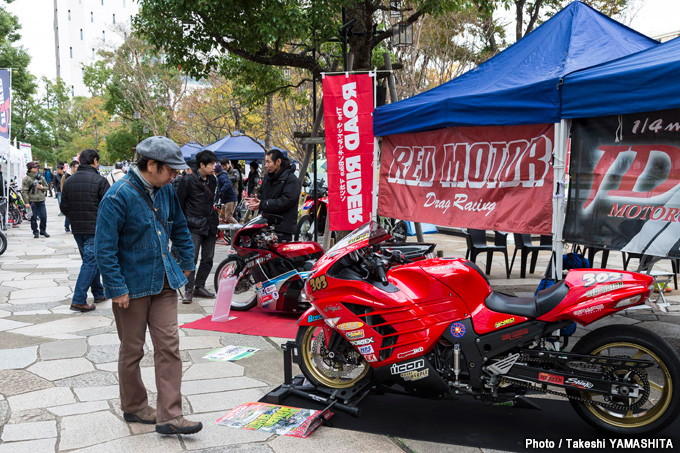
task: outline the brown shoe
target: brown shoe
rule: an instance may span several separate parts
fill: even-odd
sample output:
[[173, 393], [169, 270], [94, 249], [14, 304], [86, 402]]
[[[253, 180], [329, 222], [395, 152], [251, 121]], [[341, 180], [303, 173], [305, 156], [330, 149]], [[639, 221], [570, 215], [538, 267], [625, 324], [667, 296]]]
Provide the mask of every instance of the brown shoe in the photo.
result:
[[193, 434], [199, 432], [203, 426], [201, 422], [191, 422], [187, 420], [182, 416], [178, 416], [161, 424], [156, 424], [156, 432], [162, 434]]
[[184, 304], [188, 304], [192, 303], [193, 295], [193, 290], [186, 290], [183, 297], [182, 302]]
[[129, 422], [133, 422], [145, 424], [156, 424], [156, 409], [150, 406], [147, 406], [142, 409], [136, 412], [132, 413], [123, 413], [125, 421]]
[[75, 304], [71, 303], [70, 309], [74, 311], [87, 312], [94, 310], [96, 308], [94, 304]]

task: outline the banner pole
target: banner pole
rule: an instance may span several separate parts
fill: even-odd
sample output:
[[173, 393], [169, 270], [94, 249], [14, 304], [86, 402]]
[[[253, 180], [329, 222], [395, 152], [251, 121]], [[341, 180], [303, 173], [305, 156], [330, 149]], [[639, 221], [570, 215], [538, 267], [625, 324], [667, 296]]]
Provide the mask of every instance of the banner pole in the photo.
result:
[[[378, 139], [374, 135], [374, 154], [373, 177], [372, 200], [372, 204], [371, 219], [377, 222], [377, 211], [380, 169], [379, 154]], [[372, 72], [373, 80], [373, 89], [374, 111], [377, 106], [377, 76], [376, 72]], [[371, 117], [373, 117], [373, 112], [371, 112]]]

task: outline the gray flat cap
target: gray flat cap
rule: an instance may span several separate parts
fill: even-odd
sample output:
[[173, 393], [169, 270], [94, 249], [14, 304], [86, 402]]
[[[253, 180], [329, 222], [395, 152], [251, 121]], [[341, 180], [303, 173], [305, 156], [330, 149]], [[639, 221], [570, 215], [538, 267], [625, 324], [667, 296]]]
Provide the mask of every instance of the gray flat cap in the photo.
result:
[[164, 136], [152, 136], [140, 142], [136, 148], [137, 152], [140, 156], [160, 162], [176, 170], [182, 170], [189, 167], [184, 160], [179, 146], [172, 140]]

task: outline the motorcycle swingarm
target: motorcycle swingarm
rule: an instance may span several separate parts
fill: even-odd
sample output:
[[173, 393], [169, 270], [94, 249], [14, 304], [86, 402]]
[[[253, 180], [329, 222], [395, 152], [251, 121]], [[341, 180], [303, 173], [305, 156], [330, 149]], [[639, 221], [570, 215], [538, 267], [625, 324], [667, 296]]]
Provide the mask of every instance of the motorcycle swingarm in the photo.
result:
[[624, 385], [632, 389], [640, 388], [634, 383], [626, 383], [573, 373], [532, 367], [524, 365], [516, 364], [503, 376], [507, 378], [514, 378], [522, 381], [540, 384], [546, 384], [566, 389], [577, 390], [581, 390], [608, 395], [615, 395], [619, 387]]
[[629, 358], [596, 356], [562, 352], [537, 350], [533, 349], [522, 349], [520, 353], [522, 357], [529, 357], [540, 362], [549, 362], [553, 364], [557, 364], [576, 371], [591, 374], [602, 374], [603, 367], [626, 368], [631, 370], [637, 368], [648, 368], [654, 366], [654, 362], [643, 360]]

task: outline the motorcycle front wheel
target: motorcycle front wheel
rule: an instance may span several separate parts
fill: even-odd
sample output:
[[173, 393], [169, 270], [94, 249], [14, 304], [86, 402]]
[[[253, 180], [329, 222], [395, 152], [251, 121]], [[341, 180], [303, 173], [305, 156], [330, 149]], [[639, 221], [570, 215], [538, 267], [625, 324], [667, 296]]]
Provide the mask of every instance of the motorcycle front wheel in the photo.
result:
[[[316, 387], [320, 386], [339, 389], [349, 388], [371, 379], [371, 367], [355, 349], [343, 337], [341, 347], [338, 353], [342, 358], [336, 356], [332, 359], [325, 346], [325, 333], [323, 327], [311, 326], [303, 326], [298, 329], [296, 341], [301, 357], [300, 368], [307, 379]], [[346, 362], [354, 362], [357, 364], [350, 364]]]
[[313, 226], [312, 219], [310, 215], [305, 215], [299, 220], [295, 237], [296, 241], [308, 242], [313, 240]]
[[232, 309], [238, 311], [247, 311], [254, 307], [257, 303], [255, 283], [250, 269], [245, 269], [245, 262], [237, 255], [230, 255], [218, 265], [217, 271], [215, 272], [214, 281], [215, 289], [219, 290], [219, 282], [224, 278], [238, 276], [231, 304]]
[[[582, 390], [567, 390], [568, 394], [579, 397], [584, 401], [571, 399], [570, 402], [580, 417], [593, 426], [600, 430], [627, 436], [652, 434], [665, 428], [677, 418], [680, 411], [680, 357], [670, 344], [657, 335], [649, 331], [635, 326], [621, 325], [611, 325], [595, 330], [584, 337], [574, 346], [573, 353], [610, 357], [638, 359], [653, 362], [654, 366], [647, 368], [641, 368], [632, 373], [625, 369], [618, 370], [613, 366], [605, 371], [611, 377], [624, 382], [635, 383], [642, 389], [637, 397], [606, 397], [602, 395]], [[603, 407], [603, 405], [612, 403], [630, 408], [626, 410]]]
[[408, 227], [405, 221], [401, 220], [395, 223], [390, 233], [395, 243], [405, 243], [408, 235]]
[[7, 247], [7, 238], [5, 234], [1, 231], [0, 232], [0, 255], [1, 255], [6, 251]]

